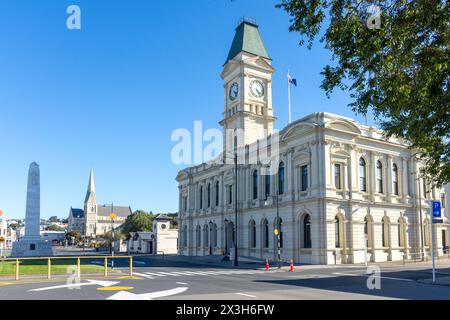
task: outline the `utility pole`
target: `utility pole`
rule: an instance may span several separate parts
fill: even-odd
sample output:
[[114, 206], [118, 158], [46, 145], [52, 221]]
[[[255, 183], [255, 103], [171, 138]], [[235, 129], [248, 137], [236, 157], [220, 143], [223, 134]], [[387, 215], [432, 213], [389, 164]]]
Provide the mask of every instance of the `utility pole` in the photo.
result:
[[277, 172], [276, 193], [276, 206], [277, 226], [277, 251], [278, 265], [278, 269], [281, 269], [281, 228], [279, 212], [279, 186], [280, 188], [279, 181], [279, 167]]

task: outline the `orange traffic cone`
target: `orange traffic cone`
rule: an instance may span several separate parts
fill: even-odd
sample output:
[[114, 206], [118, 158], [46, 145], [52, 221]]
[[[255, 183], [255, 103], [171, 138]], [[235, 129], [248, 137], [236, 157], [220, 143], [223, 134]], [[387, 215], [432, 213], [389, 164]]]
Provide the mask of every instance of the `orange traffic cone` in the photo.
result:
[[291, 259], [290, 262], [290, 272], [294, 272], [294, 268], [293, 259]]
[[269, 265], [269, 261], [267, 257], [266, 260], [265, 271], [269, 271], [270, 266]]

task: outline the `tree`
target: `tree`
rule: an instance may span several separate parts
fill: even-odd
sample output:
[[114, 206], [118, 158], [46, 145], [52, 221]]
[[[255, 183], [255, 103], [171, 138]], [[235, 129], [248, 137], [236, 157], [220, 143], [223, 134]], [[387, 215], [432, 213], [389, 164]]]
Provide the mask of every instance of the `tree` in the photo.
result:
[[58, 226], [54, 224], [50, 225], [47, 229], [49, 231], [63, 231], [66, 230], [62, 227]]
[[120, 228], [123, 234], [127, 235], [131, 232], [146, 231], [151, 231], [154, 217], [155, 216], [142, 210], [138, 210], [133, 213], [127, 217], [124, 223]]
[[321, 40], [333, 54], [335, 64], [325, 66], [321, 73], [324, 77], [321, 87], [329, 97], [335, 88], [349, 91], [352, 99], [350, 106], [356, 113], [367, 114], [369, 108], [373, 110], [375, 118], [387, 136], [395, 136], [407, 139], [411, 143], [411, 147], [425, 165], [422, 172], [439, 186], [450, 181], [450, 110], [449, 106], [450, 64], [450, 1], [434, 0], [391, 0], [381, 1], [357, 0], [281, 0], [277, 7], [285, 10], [291, 17], [289, 30], [302, 34], [300, 45], [304, 45], [306, 36], [309, 50], [325, 22], [328, 13], [330, 21]]
[[51, 216], [49, 219], [49, 221], [54, 223], [55, 222], [59, 222], [59, 220], [57, 216]]
[[72, 237], [77, 241], [79, 241], [81, 239], [81, 235], [79, 231], [71, 231], [67, 233], [66, 234], [66, 239], [70, 240]]

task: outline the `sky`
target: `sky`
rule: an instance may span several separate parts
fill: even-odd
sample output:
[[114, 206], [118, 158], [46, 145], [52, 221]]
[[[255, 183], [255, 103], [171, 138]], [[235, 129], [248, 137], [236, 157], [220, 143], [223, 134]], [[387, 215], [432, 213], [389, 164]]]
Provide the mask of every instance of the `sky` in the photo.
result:
[[[331, 55], [318, 40], [311, 50], [299, 46], [300, 35], [288, 32], [289, 16], [283, 10], [274, 8], [279, 0], [175, 0], [171, 1], [155, 0], [82, 0], [1, 0], [0, 5], [0, 124], [0, 208], [8, 219], [25, 217], [26, 184], [29, 164], [35, 160], [41, 167], [41, 217], [57, 216], [67, 218], [70, 207], [82, 208], [91, 166], [94, 170], [97, 199], [98, 203], [111, 203], [154, 212], [176, 212], [178, 208], [178, 190], [175, 176], [185, 166], [173, 164], [170, 153], [176, 142], [171, 141], [172, 132], [181, 127], [193, 132], [194, 121], [202, 121], [204, 130], [211, 128], [221, 129], [219, 123], [223, 109], [223, 84], [220, 75], [232, 41], [237, 23], [243, 16], [255, 19], [260, 27], [260, 32], [276, 71], [273, 77], [273, 103], [277, 130], [286, 126], [288, 118], [286, 72], [289, 68], [300, 86], [292, 88], [292, 116], [294, 120], [314, 112], [327, 111], [365, 121], [362, 116], [356, 116], [347, 105], [350, 101], [348, 93], [337, 91], [328, 99], [320, 87], [322, 67], [331, 62]], [[68, 30], [66, 7], [75, 4], [81, 8], [81, 30]]]

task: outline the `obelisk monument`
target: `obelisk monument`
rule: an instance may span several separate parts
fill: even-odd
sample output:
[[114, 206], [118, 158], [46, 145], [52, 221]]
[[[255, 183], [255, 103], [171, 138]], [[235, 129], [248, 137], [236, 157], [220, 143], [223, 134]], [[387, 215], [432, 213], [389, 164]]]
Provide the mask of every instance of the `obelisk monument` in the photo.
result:
[[13, 246], [11, 256], [17, 257], [24, 256], [49, 256], [53, 255], [51, 244], [43, 239], [40, 234], [40, 173], [39, 166], [36, 162], [31, 163], [29, 168], [28, 179], [26, 203], [25, 232], [25, 236], [21, 239], [13, 243]]

